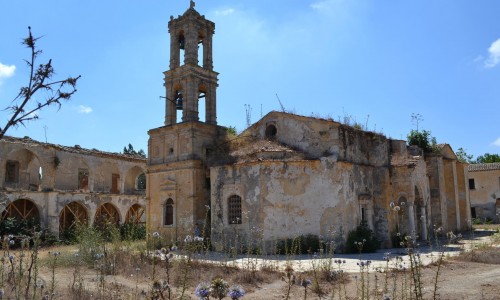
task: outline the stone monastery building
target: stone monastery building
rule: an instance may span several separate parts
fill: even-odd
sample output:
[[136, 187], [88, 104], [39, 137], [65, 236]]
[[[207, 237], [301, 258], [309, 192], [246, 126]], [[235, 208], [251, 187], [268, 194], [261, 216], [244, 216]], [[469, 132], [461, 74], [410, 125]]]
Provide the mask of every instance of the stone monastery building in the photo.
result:
[[[165, 99], [165, 115], [164, 126], [149, 130], [148, 160], [131, 156], [37, 142], [29, 139], [6, 138], [0, 142], [0, 209], [1, 217], [38, 218], [42, 226], [57, 234], [84, 220], [91, 224], [105, 219], [118, 223], [147, 221], [148, 231], [158, 231], [175, 241], [197, 232], [210, 239], [217, 250], [237, 235], [244, 240], [257, 230], [264, 240], [273, 241], [309, 234], [326, 236], [332, 228], [341, 240], [362, 221], [366, 222], [386, 247], [391, 246], [391, 236], [398, 230], [421, 239], [428, 239], [435, 225], [445, 231], [466, 229], [471, 218], [467, 166], [459, 162], [449, 145], [440, 145], [439, 153], [423, 155], [420, 149], [407, 146], [405, 141], [389, 139], [382, 135], [357, 129], [335, 121], [280, 112], [271, 112], [237, 136], [217, 124], [216, 101], [219, 74], [213, 70], [212, 41], [216, 25], [198, 13], [192, 4], [181, 17], [171, 17], [168, 25], [170, 36], [170, 68], [164, 73]], [[205, 101], [205, 120], [199, 120], [200, 101]]]
[[[164, 126], [149, 130], [147, 169], [147, 221], [150, 230], [159, 231], [175, 240], [193, 234], [195, 227], [201, 228], [217, 249], [236, 236], [250, 236], [257, 227], [264, 240], [272, 241], [306, 234], [327, 235], [329, 229], [334, 228], [343, 238], [362, 221], [366, 221], [386, 247], [390, 245], [390, 238], [398, 226], [401, 232], [411, 234], [421, 239], [428, 238], [433, 226], [443, 227], [444, 231], [465, 229], [470, 219], [466, 165], [460, 163], [449, 145], [440, 145], [440, 153], [423, 155], [419, 148], [407, 147], [405, 141], [389, 139], [380, 134], [364, 131], [330, 120], [300, 116], [283, 112], [271, 112], [237, 136], [230, 135], [225, 127], [217, 125], [216, 105], [217, 73], [213, 70], [212, 53], [212, 41], [215, 25], [197, 12], [192, 1], [191, 6], [182, 16], [172, 17], [168, 25], [170, 36], [170, 69], [164, 73], [165, 99], [166, 108]], [[205, 120], [199, 120], [199, 101], [205, 101]], [[203, 48], [202, 57], [198, 57], [199, 47]]]
[[79, 223], [98, 224], [109, 222], [116, 224], [123, 223], [144, 223], [146, 202], [145, 195], [145, 187], [141, 183], [145, 178], [145, 159], [134, 156], [84, 149], [78, 146], [68, 147], [40, 142], [27, 138], [4, 137], [0, 142], [0, 201], [1, 223], [8, 217], [38, 223], [42, 229], [46, 229], [55, 234], [63, 234], [65, 230], [69, 230]]

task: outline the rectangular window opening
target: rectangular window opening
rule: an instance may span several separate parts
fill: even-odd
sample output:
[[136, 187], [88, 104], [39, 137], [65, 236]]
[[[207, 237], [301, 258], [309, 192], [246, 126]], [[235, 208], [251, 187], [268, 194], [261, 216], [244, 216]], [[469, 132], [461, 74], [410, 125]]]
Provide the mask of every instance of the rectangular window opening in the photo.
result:
[[88, 189], [89, 176], [89, 172], [88, 169], [78, 169], [78, 189]]
[[475, 188], [475, 180], [472, 178], [470, 178], [469, 181], [469, 189], [474, 190]]
[[19, 162], [15, 161], [7, 161], [6, 167], [5, 182], [10, 183], [17, 183], [19, 180]]
[[111, 193], [118, 194], [119, 192], [119, 183], [120, 175], [118, 174], [112, 174], [112, 180]]

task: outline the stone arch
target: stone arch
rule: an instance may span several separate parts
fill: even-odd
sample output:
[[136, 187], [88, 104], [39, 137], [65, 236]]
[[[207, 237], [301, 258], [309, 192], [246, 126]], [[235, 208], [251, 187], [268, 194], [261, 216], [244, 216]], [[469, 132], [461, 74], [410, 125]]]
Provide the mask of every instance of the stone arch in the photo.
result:
[[146, 220], [145, 209], [144, 207], [138, 204], [135, 204], [130, 207], [128, 211], [125, 219], [125, 223], [140, 224], [145, 224]]
[[145, 190], [145, 186], [141, 186], [141, 188], [139, 188], [139, 176], [144, 175], [145, 175], [145, 172], [141, 167], [137, 166], [132, 166], [127, 172], [125, 178], [124, 185], [124, 189], [126, 194], [133, 194], [137, 192], [137, 191], [141, 191]]
[[84, 205], [76, 201], [74, 201], [64, 206], [59, 215], [59, 232], [62, 233], [75, 229], [79, 225], [83, 225], [87, 224], [88, 220], [88, 212]]
[[8, 218], [14, 218], [18, 222], [26, 223], [28, 227], [32, 225], [40, 227], [41, 223], [40, 222], [41, 220], [40, 211], [37, 205], [31, 200], [22, 198], [14, 201], [9, 204], [4, 210], [1, 214], [0, 221], [2, 222]]
[[95, 215], [94, 222], [94, 226], [101, 227], [103, 227], [108, 224], [119, 225], [120, 223], [120, 216], [119, 211], [113, 204], [108, 202], [101, 205], [97, 208]]
[[42, 182], [43, 170], [43, 163], [34, 152], [25, 148], [20, 148], [8, 154], [5, 160], [6, 161], [4, 169], [4, 180], [6, 186], [18, 189], [32, 190], [37, 191]]
[[278, 131], [275, 123], [269, 123], [271, 124], [267, 124], [265, 131], [265, 137], [270, 140], [275, 140], [277, 135], [277, 133]]
[[172, 198], [168, 198], [165, 202], [163, 206], [163, 226], [175, 226], [175, 204]]

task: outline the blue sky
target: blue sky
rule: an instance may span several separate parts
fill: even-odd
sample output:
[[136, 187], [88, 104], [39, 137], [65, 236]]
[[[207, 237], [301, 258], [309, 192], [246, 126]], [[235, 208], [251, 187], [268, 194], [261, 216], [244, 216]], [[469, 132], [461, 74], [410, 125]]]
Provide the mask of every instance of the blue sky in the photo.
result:
[[[240, 131], [246, 127], [246, 105], [251, 106], [251, 121], [255, 122], [270, 110], [280, 110], [277, 93], [286, 110], [302, 115], [328, 117], [338, 120], [347, 117], [391, 138], [405, 139], [408, 132], [415, 127], [410, 118], [412, 113], [422, 114], [420, 128], [429, 130], [438, 142], [449, 143], [455, 151], [461, 146], [476, 157], [487, 152], [500, 154], [500, 17], [500, 2], [493, 0], [474, 1], [446, 0], [438, 1], [300, 0], [247, 1], [239, 0], [198, 0], [195, 9], [217, 24], [214, 39], [214, 70], [220, 73], [217, 101], [218, 124], [226, 126], [234, 126]], [[163, 74], [169, 67], [169, 37], [167, 26], [170, 15], [181, 15], [189, 6], [189, 0], [108, 1], [48, 0], [0, 0], [0, 97], [3, 109], [14, 98], [20, 86], [26, 85], [28, 70], [22, 59], [29, 58], [29, 51], [19, 43], [27, 34], [27, 27], [31, 26], [35, 36], [43, 36], [38, 45], [44, 51], [40, 63], [52, 57], [57, 79], [69, 76], [81, 75], [77, 94], [58, 111], [55, 107], [40, 111], [39, 120], [9, 131], [10, 136], [27, 136], [45, 142], [45, 127], [48, 142], [118, 152], [130, 142], [137, 149], [147, 150], [148, 129], [162, 126], [164, 121]], [[1, 110], [0, 121], [4, 124], [8, 114]]]

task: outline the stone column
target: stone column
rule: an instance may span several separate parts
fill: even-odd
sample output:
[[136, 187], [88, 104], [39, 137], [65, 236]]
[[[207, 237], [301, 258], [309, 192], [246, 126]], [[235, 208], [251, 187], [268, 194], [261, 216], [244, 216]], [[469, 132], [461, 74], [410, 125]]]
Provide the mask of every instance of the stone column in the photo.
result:
[[187, 32], [185, 35], [185, 52], [184, 63], [187, 64], [197, 65], [198, 63], [198, 33], [197, 29], [190, 25], [187, 30]]
[[170, 69], [174, 69], [180, 66], [180, 52], [179, 37], [178, 32], [174, 31], [172, 31], [170, 37]]
[[413, 240], [414, 238], [415, 240], [415, 221], [414, 206], [413, 202], [408, 202], [408, 213], [410, 234]]
[[428, 235], [427, 226], [426, 207], [424, 206], [423, 206], [419, 209], [421, 209], [421, 239], [423, 240], [427, 240]]
[[207, 93], [206, 94], [206, 123], [215, 125], [217, 123], [216, 118], [216, 86], [215, 84], [211, 84], [208, 89]]
[[171, 82], [165, 82], [166, 92], [165, 107], [165, 125], [167, 126], [175, 124], [178, 121], [176, 120], [177, 114], [175, 100], [175, 91], [173, 87], [173, 83]]
[[208, 29], [206, 38], [204, 40], [204, 45], [203, 43], [204, 49], [204, 61], [203, 66], [204, 68], [209, 70], [213, 70], [212, 53], [212, 35], [210, 31], [210, 29]]
[[458, 185], [457, 175], [456, 164], [456, 160], [452, 161], [452, 166], [453, 178], [455, 202], [456, 218], [456, 229], [459, 230], [461, 229], [461, 224], [459, 196]]
[[198, 114], [198, 90], [199, 92], [198, 86], [199, 82], [197, 78], [192, 75], [187, 81], [184, 95], [184, 101], [183, 106], [184, 104], [183, 117], [183, 122], [194, 121], [199, 121]]

